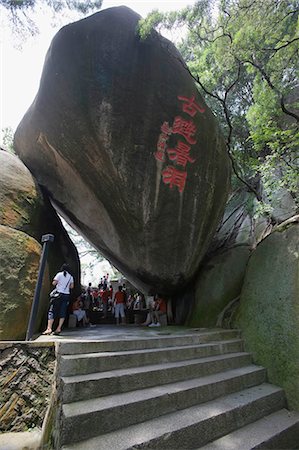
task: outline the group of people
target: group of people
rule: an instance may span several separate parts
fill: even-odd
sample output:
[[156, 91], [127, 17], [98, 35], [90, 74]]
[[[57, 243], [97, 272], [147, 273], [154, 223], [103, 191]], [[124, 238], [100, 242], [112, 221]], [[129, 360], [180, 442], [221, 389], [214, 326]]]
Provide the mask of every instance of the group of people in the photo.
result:
[[[143, 311], [147, 313], [146, 321], [141, 325], [148, 326], [160, 326], [159, 317], [167, 312], [167, 304], [164, 298], [159, 294], [154, 297], [148, 297], [146, 301], [143, 294], [139, 292], [127, 292], [125, 284], [118, 286], [118, 289], [113, 296], [113, 288], [111, 283], [108, 288], [108, 275], [101, 278], [100, 282], [97, 288], [93, 288], [91, 283], [84, 289], [79, 297], [70, 305], [70, 291], [74, 286], [74, 280], [70, 272], [67, 264], [63, 264], [62, 268], [55, 276], [52, 283], [56, 288], [60, 295], [56, 302], [51, 301], [48, 312], [48, 320], [47, 327], [43, 334], [46, 335], [52, 334], [59, 335], [62, 329], [62, 326], [69, 311], [76, 316], [78, 322], [82, 322], [84, 326], [95, 326], [90, 323], [90, 311], [102, 311], [105, 319], [109, 311], [114, 315], [117, 325], [126, 323], [126, 315], [137, 313], [137, 311]], [[59, 319], [57, 327], [54, 331], [52, 330], [55, 319]]]
[[85, 309], [89, 310], [90, 309], [96, 311], [103, 311], [105, 317], [107, 317], [107, 313], [112, 307], [113, 291], [113, 287], [111, 284], [108, 288], [108, 278], [104, 277], [100, 282], [97, 288], [93, 287], [91, 283], [89, 283], [87, 289], [82, 289], [82, 296], [86, 305]]

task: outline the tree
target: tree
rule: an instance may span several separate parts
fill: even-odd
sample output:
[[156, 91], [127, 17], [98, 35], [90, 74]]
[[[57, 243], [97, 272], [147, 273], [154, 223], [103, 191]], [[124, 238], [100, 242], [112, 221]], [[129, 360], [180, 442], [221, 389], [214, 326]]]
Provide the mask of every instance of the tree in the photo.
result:
[[9, 151], [7, 152], [15, 154], [14, 150], [13, 145], [14, 132], [12, 128], [10, 127], [4, 127], [6, 128], [2, 129], [2, 144], [4, 148], [4, 150]]
[[74, 11], [83, 16], [97, 9], [100, 9], [102, 5], [102, 0], [88, 0], [84, 1], [74, 0], [66, 0], [62, 1], [54, 0], [0, 0], [0, 12], [6, 13], [10, 23], [13, 33], [25, 37], [29, 35], [33, 35], [38, 33], [39, 29], [34, 18], [35, 14], [40, 10], [40, 11], [47, 7], [51, 11], [55, 18], [64, 11]]
[[153, 11], [140, 25], [141, 36], [145, 38], [152, 28], [164, 26], [168, 29], [180, 28], [188, 31], [179, 46], [191, 74], [213, 111], [219, 117], [226, 140], [227, 150], [231, 158], [236, 178], [244, 182], [256, 195], [260, 201], [261, 195], [258, 186], [261, 179], [269, 198], [273, 189], [282, 186], [288, 189], [295, 198], [298, 191], [298, 158], [297, 154], [299, 145], [298, 124], [299, 119], [298, 104], [298, 47], [299, 40], [298, 29], [298, 0], [222, 0], [218, 2], [207, 0], [201, 0], [179, 12], [163, 14]]

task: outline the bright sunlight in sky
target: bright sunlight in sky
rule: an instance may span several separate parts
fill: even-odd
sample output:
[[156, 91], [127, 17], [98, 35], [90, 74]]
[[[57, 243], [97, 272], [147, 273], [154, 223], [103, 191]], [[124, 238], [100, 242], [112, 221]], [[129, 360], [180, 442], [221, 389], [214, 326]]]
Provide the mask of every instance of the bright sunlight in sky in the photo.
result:
[[[41, 33], [22, 42], [22, 48], [18, 49], [14, 40], [11, 34], [7, 19], [2, 16], [0, 24], [1, 28], [0, 49], [1, 72], [0, 73], [0, 96], [1, 100], [0, 119], [0, 144], [2, 141], [2, 130], [6, 127], [12, 127], [14, 131], [32, 102], [37, 92], [45, 56], [53, 37], [62, 26], [78, 19], [71, 13], [66, 17], [61, 17], [60, 22], [54, 29], [51, 25], [51, 18], [48, 10], [42, 9], [36, 16], [35, 20], [38, 25]], [[103, 0], [102, 9], [105, 9], [114, 6], [126, 5], [144, 17], [153, 9], [158, 9], [162, 11], [178, 10], [188, 5], [193, 4], [195, 0]]]

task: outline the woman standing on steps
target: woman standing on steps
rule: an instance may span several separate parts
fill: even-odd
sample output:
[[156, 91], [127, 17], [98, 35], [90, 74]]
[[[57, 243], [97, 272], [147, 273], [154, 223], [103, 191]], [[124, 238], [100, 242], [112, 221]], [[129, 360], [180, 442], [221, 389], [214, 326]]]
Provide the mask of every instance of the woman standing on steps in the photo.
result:
[[69, 266], [66, 264], [62, 264], [61, 271], [56, 274], [54, 278], [52, 283], [60, 294], [59, 298], [51, 304], [48, 313], [48, 322], [47, 329], [41, 334], [46, 335], [52, 334], [52, 327], [55, 319], [59, 317], [59, 322], [57, 328], [53, 334], [55, 335], [59, 335], [63, 324], [67, 314], [67, 309], [69, 304], [70, 298], [70, 291], [74, 286], [74, 281], [73, 277], [69, 272]]

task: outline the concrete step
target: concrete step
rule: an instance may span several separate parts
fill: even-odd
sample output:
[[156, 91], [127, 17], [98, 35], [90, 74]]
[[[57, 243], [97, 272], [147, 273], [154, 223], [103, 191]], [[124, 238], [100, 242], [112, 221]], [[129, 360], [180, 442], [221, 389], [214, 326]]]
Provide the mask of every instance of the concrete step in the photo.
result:
[[125, 368], [177, 361], [228, 353], [243, 351], [243, 342], [239, 339], [233, 339], [216, 342], [194, 345], [179, 346], [166, 348], [148, 349], [128, 351], [103, 352], [71, 355], [61, 355], [59, 359], [60, 371], [60, 375], [64, 376], [84, 374], [107, 371], [119, 368]]
[[[209, 401], [225, 394], [239, 391], [243, 389], [263, 383], [266, 376], [265, 369], [254, 365], [248, 366], [203, 377], [134, 391], [66, 404], [62, 406], [63, 420], [63, 427], [61, 431], [62, 442], [70, 442], [74, 439], [79, 441], [96, 435], [100, 432], [106, 433], [160, 416], [170, 413], [174, 411]], [[83, 427], [82, 424], [89, 424]]]
[[138, 367], [123, 369], [118, 369], [106, 372], [98, 372], [92, 374], [62, 377], [62, 381], [63, 403], [67, 403], [94, 398], [96, 392], [97, 397], [119, 393], [160, 385], [173, 382], [206, 376], [226, 370], [245, 366], [251, 364], [251, 355], [247, 353], [228, 353], [230, 354], [220, 355], [204, 358]]
[[[64, 436], [64, 450], [85, 450], [104, 449], [123, 450], [141, 447], [145, 448], [168, 449], [187, 449], [198, 448], [210, 441], [233, 431], [280, 409], [285, 407], [285, 399], [283, 391], [277, 387], [266, 383], [261, 385], [243, 390], [239, 392], [223, 396], [214, 400], [155, 418], [135, 425], [76, 443], [66, 445], [67, 438], [72, 439], [74, 435]], [[85, 429], [93, 427], [89, 421], [84, 421], [80, 426]], [[102, 426], [99, 425], [97, 432], [101, 433]]]
[[145, 329], [145, 336], [142, 338], [134, 336], [126, 339], [118, 339], [100, 340], [84, 342], [59, 342], [59, 354], [68, 355], [81, 354], [86, 352], [91, 353], [118, 351], [121, 349], [122, 351], [137, 350], [155, 348], [173, 347], [187, 345], [193, 345], [222, 340], [239, 338], [240, 334], [239, 330], [226, 330], [216, 329], [214, 330], [206, 329], [187, 334], [182, 334], [169, 336], [161, 332], [161, 336], [157, 337], [148, 337]]
[[274, 449], [299, 449], [299, 413], [282, 409], [278, 411], [250, 424], [245, 426], [238, 430], [224, 436], [200, 448], [202, 450], [240, 450], [240, 444], [243, 450]]

